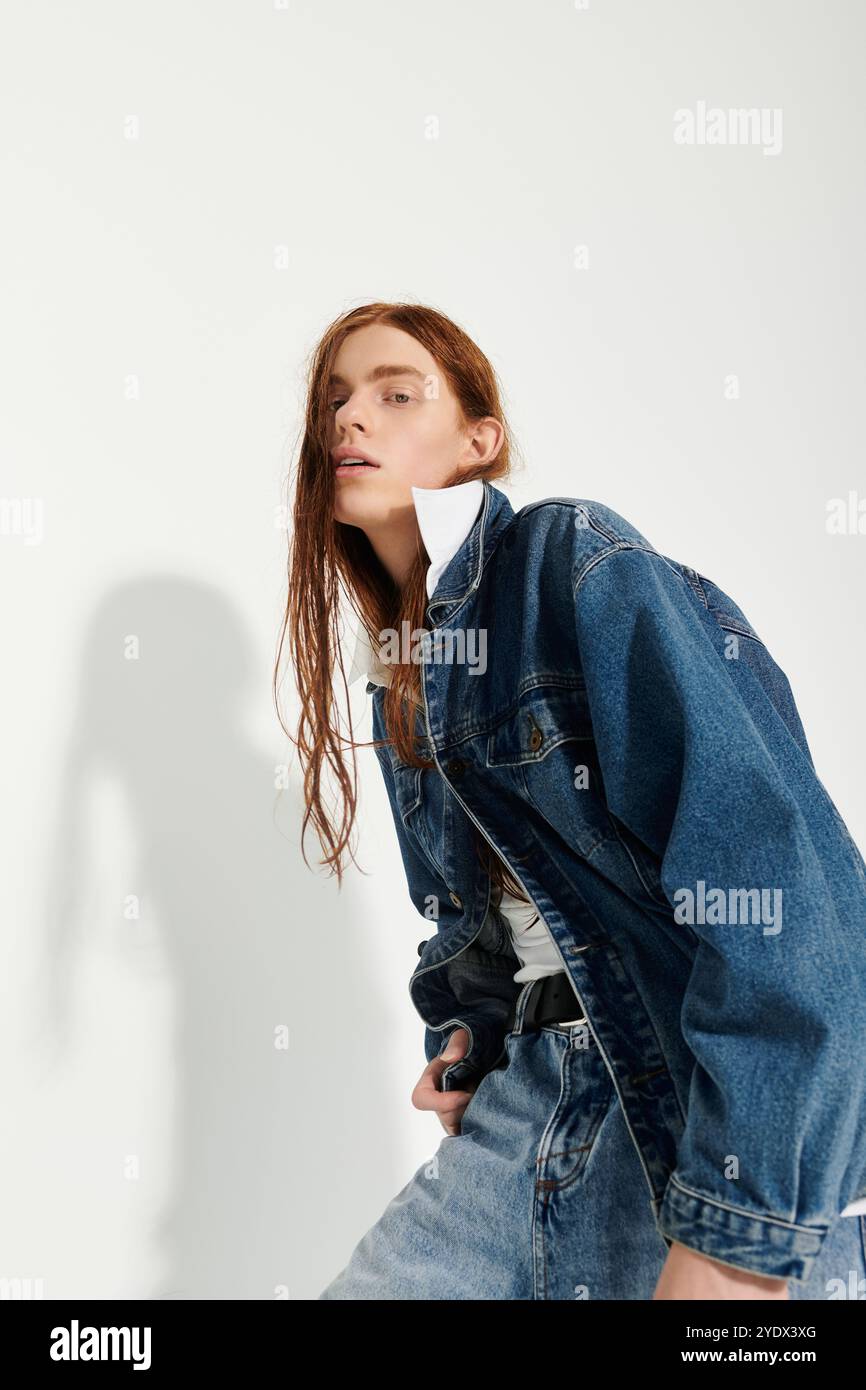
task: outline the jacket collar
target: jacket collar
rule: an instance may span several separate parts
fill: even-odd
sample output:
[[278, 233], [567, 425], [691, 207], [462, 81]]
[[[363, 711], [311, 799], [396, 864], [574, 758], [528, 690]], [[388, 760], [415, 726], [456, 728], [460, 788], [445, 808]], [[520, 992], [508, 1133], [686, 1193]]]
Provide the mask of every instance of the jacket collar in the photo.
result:
[[444, 624], [478, 585], [489, 557], [498, 544], [502, 534], [514, 517], [514, 511], [506, 494], [483, 479], [484, 494], [478, 514], [467, 536], [441, 574], [426, 611], [427, 625], [431, 627]]

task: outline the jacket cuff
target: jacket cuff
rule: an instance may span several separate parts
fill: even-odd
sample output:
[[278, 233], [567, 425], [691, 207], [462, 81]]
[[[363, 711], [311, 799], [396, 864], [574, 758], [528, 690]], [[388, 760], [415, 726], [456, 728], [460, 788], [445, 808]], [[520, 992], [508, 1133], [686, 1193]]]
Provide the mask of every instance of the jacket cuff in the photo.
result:
[[676, 1241], [710, 1258], [754, 1274], [803, 1282], [807, 1282], [827, 1232], [827, 1227], [810, 1227], [792, 1223], [773, 1216], [760, 1216], [724, 1203], [686, 1187], [672, 1174], [657, 1214], [658, 1229], [667, 1242]]

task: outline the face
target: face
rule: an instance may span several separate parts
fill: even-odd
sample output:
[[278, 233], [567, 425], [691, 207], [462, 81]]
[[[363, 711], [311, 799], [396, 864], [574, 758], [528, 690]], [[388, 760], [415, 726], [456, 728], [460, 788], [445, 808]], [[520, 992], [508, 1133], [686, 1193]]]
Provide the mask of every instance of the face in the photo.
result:
[[374, 324], [350, 333], [341, 345], [335, 360], [329, 391], [330, 422], [329, 463], [334, 468], [334, 452], [343, 448], [373, 461], [375, 465], [336, 472], [334, 517], [339, 521], [363, 528], [395, 578], [402, 565], [391, 553], [399, 549], [401, 537], [414, 548], [415, 513], [410, 487], [443, 488], [458, 473], [494, 457], [502, 440], [502, 427], [492, 417], [468, 426], [463, 423], [457, 400], [435, 359], [416, 339], [394, 326]]

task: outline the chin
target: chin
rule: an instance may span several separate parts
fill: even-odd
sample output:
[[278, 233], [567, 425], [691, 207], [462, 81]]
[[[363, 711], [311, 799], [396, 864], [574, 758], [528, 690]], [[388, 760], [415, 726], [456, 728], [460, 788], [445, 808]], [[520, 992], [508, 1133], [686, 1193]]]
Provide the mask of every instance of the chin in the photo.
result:
[[362, 526], [367, 522], [377, 519], [379, 515], [379, 510], [361, 505], [354, 506], [345, 504], [344, 500], [339, 498], [334, 508], [334, 517], [336, 521], [347, 525]]

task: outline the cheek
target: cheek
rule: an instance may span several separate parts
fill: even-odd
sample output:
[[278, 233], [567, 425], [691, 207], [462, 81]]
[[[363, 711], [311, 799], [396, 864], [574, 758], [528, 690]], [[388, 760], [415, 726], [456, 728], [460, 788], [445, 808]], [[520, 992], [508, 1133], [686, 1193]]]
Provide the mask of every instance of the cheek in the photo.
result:
[[424, 442], [423, 446], [412, 452], [412, 459], [409, 471], [412, 483], [417, 486], [428, 488], [442, 488], [449, 482], [454, 472], [456, 461], [456, 456], [452, 442], [444, 439], [438, 434]]

